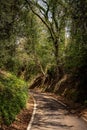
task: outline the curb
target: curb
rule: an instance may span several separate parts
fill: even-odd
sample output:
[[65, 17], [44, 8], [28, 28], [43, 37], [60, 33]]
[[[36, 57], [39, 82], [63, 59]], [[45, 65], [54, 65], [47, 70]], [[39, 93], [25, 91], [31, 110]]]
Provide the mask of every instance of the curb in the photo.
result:
[[80, 117], [86, 122], [87, 122], [87, 120], [84, 116]]
[[[59, 101], [56, 99], [52, 97], [51, 98], [65, 107], [67, 107], [67, 105], [60, 101]], [[82, 119], [86, 122], [87, 122], [87, 117], [86, 119], [83, 115], [81, 118]]]
[[[49, 96], [50, 98], [54, 100], [58, 103], [64, 106], [65, 107], [67, 107], [67, 105], [62, 102], [51, 96]], [[46, 95], [46, 97], [47, 97], [47, 96]]]
[[[36, 101], [33, 96], [32, 97], [34, 101], [34, 106], [32, 116], [27, 128], [27, 130], [31, 130], [32, 124], [33, 123], [36, 112], [37, 108], [37, 104]], [[64, 106], [65, 107], [67, 107], [67, 105], [60, 101], [59, 101], [53, 97], [49, 96], [49, 97], [58, 103]], [[81, 119], [86, 122], [87, 122], [87, 119], [83, 116], [82, 115]], [[46, 97], [48, 97], [47, 95]]]
[[[60, 101], [59, 101], [56, 99], [52, 97], [52, 99], [59, 103], [65, 107], [67, 107], [67, 105]], [[86, 119], [83, 115], [81, 118], [82, 119], [86, 122], [87, 122], [87, 117]]]
[[33, 96], [32, 97], [34, 101], [34, 106], [32, 116], [27, 128], [27, 130], [30, 130], [31, 129], [34, 118], [34, 117], [36, 113], [37, 106], [36, 101]]
[[59, 101], [56, 99], [52, 97], [53, 101], [54, 100], [65, 107], [67, 107], [67, 105], [60, 101]]

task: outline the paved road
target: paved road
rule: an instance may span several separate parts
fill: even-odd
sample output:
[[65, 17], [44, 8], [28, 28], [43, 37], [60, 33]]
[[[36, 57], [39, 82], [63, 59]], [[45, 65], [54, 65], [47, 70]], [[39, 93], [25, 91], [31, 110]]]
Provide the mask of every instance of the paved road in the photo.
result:
[[36, 112], [32, 125], [31, 130], [87, 130], [87, 123], [78, 117], [73, 115], [69, 113], [67, 109], [62, 105], [54, 100], [49, 96], [48, 96], [45, 94], [41, 94], [33, 92], [32, 93], [32, 94], [34, 97], [37, 103], [37, 107]]

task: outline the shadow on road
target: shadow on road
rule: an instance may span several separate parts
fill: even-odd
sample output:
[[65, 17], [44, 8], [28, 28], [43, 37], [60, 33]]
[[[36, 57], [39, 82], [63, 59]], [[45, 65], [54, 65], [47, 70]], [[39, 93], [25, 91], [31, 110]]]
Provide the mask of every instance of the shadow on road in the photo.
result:
[[[58, 122], [58, 120], [62, 119], [63, 121], [63, 116], [64, 114], [67, 115], [70, 113], [66, 110], [65, 111], [65, 107], [58, 103], [54, 100], [50, 98], [46, 98], [44, 94], [42, 95], [43, 94], [39, 95], [38, 96], [36, 92], [35, 97], [39, 102], [39, 103], [37, 107], [38, 111], [35, 116], [35, 121], [34, 119], [33, 127], [37, 129], [38, 130], [44, 130], [44, 126], [46, 130], [52, 130], [50, 129], [55, 128], [55, 130], [60, 127], [61, 128], [68, 129], [68, 130], [72, 127], [74, 126], [71, 125], [67, 125], [63, 123], [59, 122], [61, 121]], [[61, 130], [60, 128], [59, 130]]]
[[45, 93], [40, 93], [32, 91], [31, 93], [34, 97], [36, 101], [37, 105], [37, 108], [33, 123], [32, 122], [32, 126], [31, 130], [87, 130], [87, 126], [86, 122], [85, 122], [81, 119], [78, 117], [74, 115], [73, 116], [73, 112], [71, 115], [69, 108], [64, 106], [59, 102], [58, 102], [55, 100], [50, 96], [49, 96]]

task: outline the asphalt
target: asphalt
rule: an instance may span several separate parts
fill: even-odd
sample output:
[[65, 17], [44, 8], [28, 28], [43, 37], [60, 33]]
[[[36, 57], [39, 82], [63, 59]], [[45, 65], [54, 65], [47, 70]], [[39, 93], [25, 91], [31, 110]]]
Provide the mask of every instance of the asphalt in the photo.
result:
[[52, 98], [52, 97], [46, 95], [48, 94], [33, 92], [31, 92], [32, 95], [36, 101], [36, 112], [34, 118], [32, 122], [31, 129], [29, 130], [87, 130], [87, 122], [86, 122], [77, 116], [74, 115], [69, 112], [66, 106], [64, 106], [60, 103], [59, 103]]

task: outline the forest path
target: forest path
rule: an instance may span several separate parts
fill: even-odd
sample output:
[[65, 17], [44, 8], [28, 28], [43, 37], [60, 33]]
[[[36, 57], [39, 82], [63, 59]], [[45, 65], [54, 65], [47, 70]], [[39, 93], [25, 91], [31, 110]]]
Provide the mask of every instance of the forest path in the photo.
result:
[[34, 98], [36, 101], [36, 111], [32, 124], [31, 129], [28, 130], [87, 130], [87, 126], [86, 122], [85, 122], [80, 118], [72, 114], [70, 114], [66, 107], [59, 103], [50, 96], [47, 96], [47, 94], [35, 92], [33, 90], [31, 93]]

